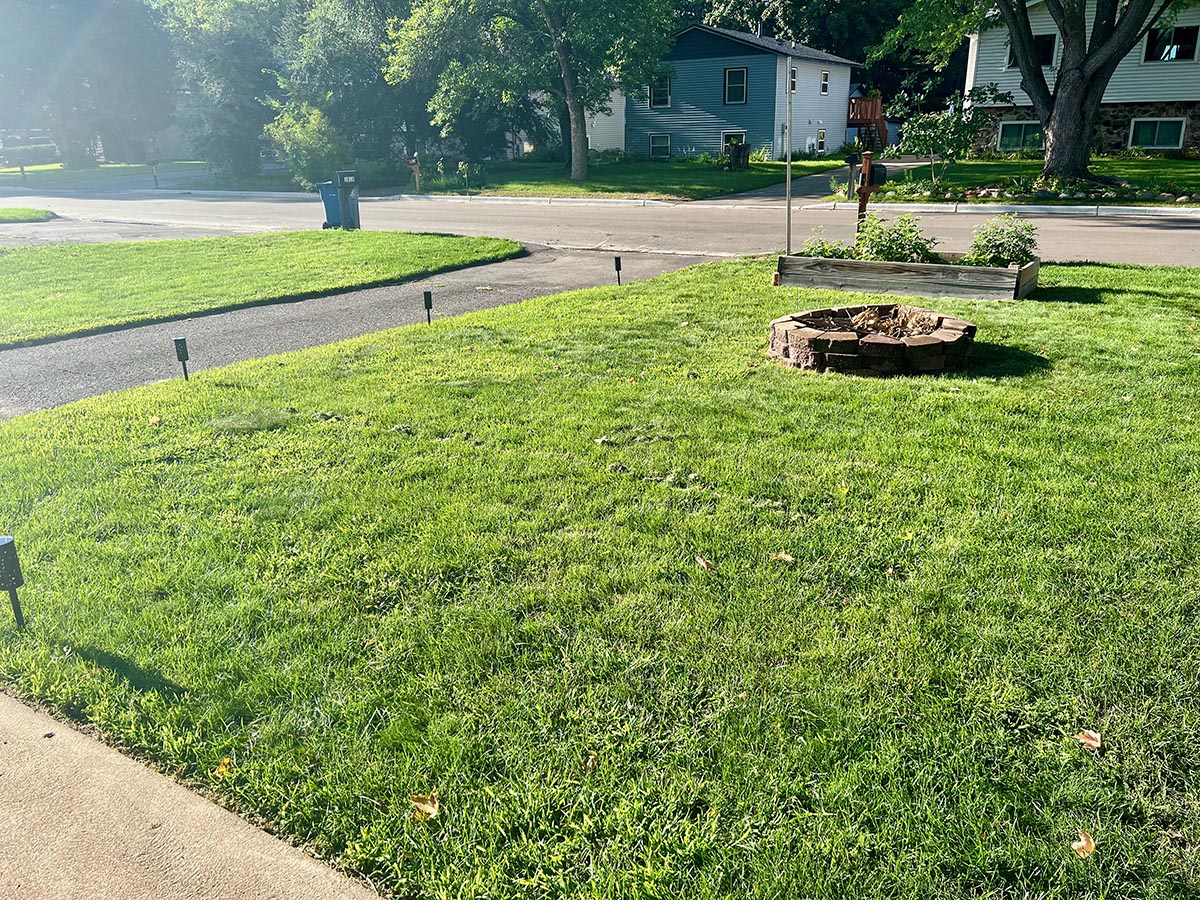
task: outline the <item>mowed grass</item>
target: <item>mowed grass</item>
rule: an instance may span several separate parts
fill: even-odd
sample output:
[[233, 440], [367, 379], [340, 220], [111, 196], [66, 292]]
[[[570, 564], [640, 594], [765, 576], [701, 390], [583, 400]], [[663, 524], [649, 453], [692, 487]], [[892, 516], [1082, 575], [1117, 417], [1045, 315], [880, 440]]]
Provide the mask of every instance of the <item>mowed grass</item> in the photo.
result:
[[[27, 633], [0, 630], [0, 676], [18, 691], [95, 725], [103, 736], [406, 898], [453, 897], [1190, 898], [1200, 889], [1200, 503], [1200, 270], [1048, 265], [1033, 301], [937, 300], [936, 308], [979, 323], [974, 367], [959, 376], [870, 380], [789, 371], [764, 359], [766, 324], [777, 315], [849, 299], [847, 295], [771, 288], [769, 260], [717, 263], [625, 287], [578, 292], [236, 366], [0, 424], [0, 527], [17, 535], [26, 575]], [[441, 815], [415, 822], [409, 797], [437, 791]], [[1082, 828], [1095, 837], [1096, 853], [1082, 861], [1069, 849]], [[1098, 754], [1071, 739], [1083, 728], [1103, 734]]]
[[0, 208], [0, 224], [17, 224], [46, 222], [56, 217], [51, 210], [28, 208]]
[[[672, 200], [694, 200], [747, 191], [781, 183], [785, 180], [786, 166], [785, 162], [752, 162], [747, 170], [734, 172], [724, 171], [714, 163], [680, 159], [669, 161], [629, 162], [591, 165], [587, 182], [578, 185], [570, 181], [562, 163], [509, 162], [486, 165], [487, 177], [482, 189], [473, 185], [471, 191], [489, 195], [569, 197], [637, 197]], [[793, 161], [793, 178], [835, 169], [840, 163], [834, 160]], [[446, 186], [433, 178], [422, 184], [423, 190], [441, 193], [466, 193], [466, 184]], [[410, 184], [407, 190], [414, 191], [416, 185]]]
[[398, 282], [434, 272], [512, 257], [523, 251], [519, 243], [501, 239], [370, 231], [330, 231], [275, 232], [250, 236], [0, 249], [0, 346], [4, 346], [257, 303]]
[[[60, 163], [26, 166], [24, 177], [18, 167], [0, 167], [0, 187], [20, 187], [56, 190], [83, 190], [114, 191], [149, 188], [155, 186], [152, 166], [142, 164], [108, 163], [89, 168], [64, 168]], [[208, 164], [196, 161], [160, 163], [158, 170], [160, 181], [174, 182], [183, 179], [202, 179], [207, 176]]]

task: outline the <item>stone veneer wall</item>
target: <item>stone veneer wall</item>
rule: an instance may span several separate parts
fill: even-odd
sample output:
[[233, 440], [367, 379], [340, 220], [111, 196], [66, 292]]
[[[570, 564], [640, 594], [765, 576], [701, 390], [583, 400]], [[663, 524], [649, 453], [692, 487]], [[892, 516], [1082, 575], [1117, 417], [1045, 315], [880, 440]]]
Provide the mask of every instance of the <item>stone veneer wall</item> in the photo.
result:
[[[1131, 121], [1136, 118], [1186, 118], [1183, 149], [1200, 149], [1200, 101], [1176, 101], [1170, 102], [1102, 105], [1096, 138], [1098, 152], [1114, 152], [1127, 148], [1129, 144]], [[1000, 112], [999, 121], [981, 134], [977, 147], [980, 152], [997, 152], [998, 122], [1013, 121], [1036, 121], [1037, 117], [1032, 107], [1009, 107]]]

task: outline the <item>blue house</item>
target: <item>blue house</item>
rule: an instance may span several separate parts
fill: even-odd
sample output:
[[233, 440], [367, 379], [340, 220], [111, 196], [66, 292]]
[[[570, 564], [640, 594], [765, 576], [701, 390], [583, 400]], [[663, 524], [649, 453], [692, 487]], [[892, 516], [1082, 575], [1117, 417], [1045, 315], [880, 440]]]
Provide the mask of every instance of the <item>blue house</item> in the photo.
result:
[[612, 114], [592, 116], [588, 123], [592, 149], [618, 148], [650, 157], [669, 157], [703, 152], [720, 153], [732, 142], [743, 142], [775, 159], [785, 156], [787, 91], [792, 91], [793, 117], [792, 149], [820, 154], [834, 152], [842, 143], [848, 124], [851, 71], [858, 63], [793, 42], [702, 25], [690, 25], [679, 32], [674, 46], [663, 62], [663, 74], [639, 93], [612, 97]]

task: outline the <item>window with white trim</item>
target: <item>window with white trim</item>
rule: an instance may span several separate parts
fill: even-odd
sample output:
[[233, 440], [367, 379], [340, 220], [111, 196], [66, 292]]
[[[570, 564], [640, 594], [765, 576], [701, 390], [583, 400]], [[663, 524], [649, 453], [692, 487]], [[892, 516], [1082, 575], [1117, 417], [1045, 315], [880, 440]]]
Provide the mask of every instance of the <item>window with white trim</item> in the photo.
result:
[[649, 137], [649, 154], [651, 158], [670, 158], [671, 154], [671, 138], [670, 134], [651, 134]]
[[797, 90], [798, 72], [796, 67], [791, 67], [789, 74], [789, 91], [794, 94]]
[[1195, 61], [1196, 55], [1200, 26], [1176, 26], [1162, 29], [1150, 29], [1147, 35], [1144, 62], [1166, 62]]
[[[1055, 61], [1055, 55], [1057, 43], [1057, 34], [1052, 34], [1033, 35], [1034, 52], [1041, 68], [1053, 68]], [[1006, 68], [1011, 69], [1018, 68], [1014, 49], [1010, 43]]]
[[730, 146], [734, 144], [746, 144], [746, 131], [727, 131], [722, 133], [722, 152], [726, 154], [730, 153]]
[[999, 127], [998, 150], [1021, 150], [1025, 149], [1040, 150], [1044, 148], [1044, 135], [1041, 123], [1036, 121], [1021, 122], [1002, 122]]
[[744, 68], [729, 68], [724, 70], [724, 104], [729, 105], [747, 104], [748, 94], [748, 69]]
[[1182, 147], [1186, 119], [1180, 118], [1170, 119], [1133, 119], [1131, 123], [1129, 146], [1150, 149], [1178, 149]]
[[651, 108], [669, 108], [671, 105], [671, 81], [670, 77], [663, 75], [659, 75], [649, 86], [649, 104]]
[[820, 88], [820, 95], [828, 95], [829, 91], [829, 85], [830, 75], [829, 71], [821, 71]]
[[817, 139], [816, 152], [823, 155], [826, 151], [826, 130], [820, 128], [817, 133]]

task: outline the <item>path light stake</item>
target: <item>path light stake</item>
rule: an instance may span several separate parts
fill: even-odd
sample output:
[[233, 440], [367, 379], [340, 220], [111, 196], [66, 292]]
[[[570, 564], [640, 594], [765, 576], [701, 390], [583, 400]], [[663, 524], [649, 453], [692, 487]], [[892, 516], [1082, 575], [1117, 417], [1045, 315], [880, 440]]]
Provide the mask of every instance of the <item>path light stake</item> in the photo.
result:
[[431, 324], [431, 318], [433, 305], [432, 292], [427, 290], [423, 293], [424, 305], [427, 315], [427, 324]]
[[622, 266], [621, 256], [614, 256], [614, 264], [618, 286], [621, 286], [622, 282], [621, 278]]
[[185, 380], [189, 380], [188, 364], [189, 355], [186, 338], [181, 336], [174, 337], [174, 342], [177, 359], [182, 365], [182, 369]]
[[24, 583], [14, 540], [11, 536], [0, 536], [0, 589], [8, 591], [14, 614], [18, 631], [23, 631], [25, 627], [25, 622], [18, 595], [18, 590]]

